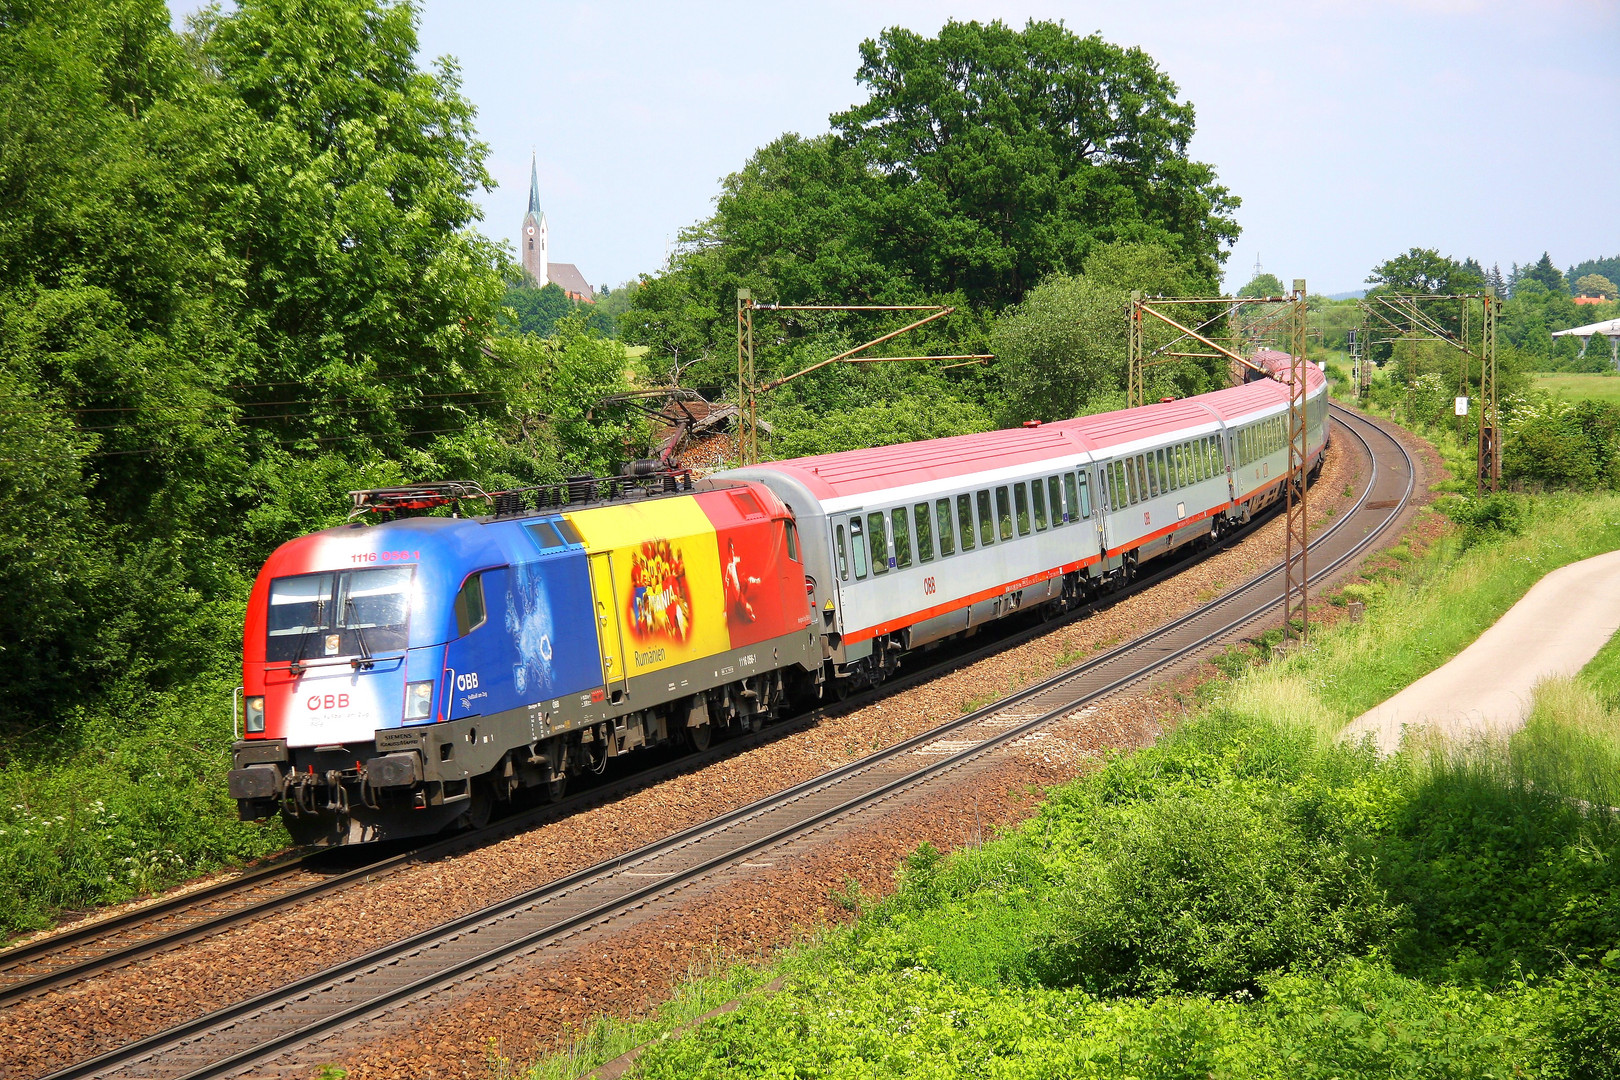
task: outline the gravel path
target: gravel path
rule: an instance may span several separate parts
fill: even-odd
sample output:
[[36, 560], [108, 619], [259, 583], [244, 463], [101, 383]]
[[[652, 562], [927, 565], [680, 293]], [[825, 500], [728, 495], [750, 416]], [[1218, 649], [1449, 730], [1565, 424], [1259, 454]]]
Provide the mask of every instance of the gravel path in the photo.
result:
[[[913, 735], [1198, 607], [1275, 563], [1284, 525], [1279, 517], [1233, 548], [1215, 555], [1147, 591], [1061, 629], [857, 712], [836, 717], [693, 774], [676, 777], [614, 802], [482, 848], [408, 869], [157, 957], [0, 1011], [0, 1044], [10, 1048], [0, 1064], [0, 1078], [33, 1077], [255, 994], [700, 822]], [[905, 842], [860, 854], [829, 855], [840, 866], [852, 859], [886, 882], [896, 858], [925, 838], [947, 848], [961, 841], [960, 823], [932, 804], [918, 813], [920, 834], [896, 832]], [[1313, 528], [1320, 528], [1349, 502], [1343, 492], [1360, 483], [1360, 459], [1331, 450], [1312, 498]], [[664, 966], [638, 977], [659, 994], [687, 968], [668, 961], [684, 952], [659, 944]], [[1054, 764], [1026, 765], [1010, 783], [1043, 785], [1073, 773]], [[749, 937], [735, 938], [711, 920], [699, 935], [706, 947], [746, 947]], [[569, 1014], [581, 1018], [611, 1007], [588, 990]], [[1142, 729], [1126, 724], [1118, 741], [1100, 745], [1137, 745]], [[757, 901], [776, 886], [762, 878], [743, 887]], [[792, 907], [785, 926], [804, 922], [803, 906]], [[741, 914], [714, 903], [729, 927]], [[812, 890], [825, 907], [826, 890], [818, 883]], [[476, 1029], [461, 1016], [462, 1033]], [[1051, 752], [1029, 750], [1031, 760]]]

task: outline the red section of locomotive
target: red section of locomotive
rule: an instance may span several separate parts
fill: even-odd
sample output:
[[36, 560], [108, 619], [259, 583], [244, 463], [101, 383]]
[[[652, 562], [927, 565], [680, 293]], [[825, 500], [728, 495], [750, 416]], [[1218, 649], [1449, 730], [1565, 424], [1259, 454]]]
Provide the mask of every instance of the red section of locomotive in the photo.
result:
[[787, 511], [773, 493], [759, 483], [696, 495], [696, 499], [716, 530], [727, 629], [733, 649], [799, 631], [811, 622], [802, 557], [795, 538], [791, 546], [789, 532], [794, 527]]

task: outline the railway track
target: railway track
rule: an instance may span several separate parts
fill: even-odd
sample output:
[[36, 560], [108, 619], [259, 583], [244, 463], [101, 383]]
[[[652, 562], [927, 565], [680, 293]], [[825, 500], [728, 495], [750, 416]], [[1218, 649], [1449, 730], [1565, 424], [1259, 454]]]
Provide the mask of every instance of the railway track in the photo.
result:
[[[49, 1080], [88, 1077], [200, 1078], [226, 1076], [381, 1014], [489, 967], [648, 905], [668, 893], [941, 777], [1093, 701], [1211, 651], [1272, 614], [1280, 605], [1280, 566], [1181, 618], [1008, 697], [899, 744], [602, 864], [579, 871], [253, 998], [53, 1073]], [[1397, 521], [1415, 490], [1415, 465], [1399, 441], [1375, 423], [1335, 407], [1340, 430], [1363, 444], [1372, 463], [1372, 476], [1357, 502], [1312, 541], [1313, 581], [1333, 575], [1361, 554]]]
[[404, 846], [390, 844], [381, 858], [356, 860], [357, 849], [305, 853], [103, 919], [98, 919], [0, 952], [0, 1008], [83, 981], [101, 973], [217, 934], [272, 912], [285, 910], [327, 894], [501, 839], [615, 799], [680, 773], [700, 769], [838, 714], [853, 711], [1003, 651], [1153, 587], [1207, 557], [1244, 540], [1276, 513], [1275, 507], [1213, 548], [1181, 557], [1142, 579], [1050, 623], [1036, 622], [1017, 630], [1014, 624], [987, 643], [945, 649], [910, 661], [898, 676], [878, 688], [773, 724], [763, 732], [726, 740], [701, 754], [690, 754], [608, 780], [558, 802], [499, 819], [483, 830]]

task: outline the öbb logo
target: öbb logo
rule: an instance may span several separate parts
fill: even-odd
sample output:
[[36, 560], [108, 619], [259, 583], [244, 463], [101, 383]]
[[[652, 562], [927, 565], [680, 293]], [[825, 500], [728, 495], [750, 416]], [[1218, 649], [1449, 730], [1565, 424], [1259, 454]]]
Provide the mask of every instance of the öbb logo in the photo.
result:
[[328, 709], [345, 709], [349, 707], [350, 701], [349, 695], [345, 693], [337, 694], [316, 694], [309, 696], [306, 702], [307, 709], [312, 711], [323, 708]]

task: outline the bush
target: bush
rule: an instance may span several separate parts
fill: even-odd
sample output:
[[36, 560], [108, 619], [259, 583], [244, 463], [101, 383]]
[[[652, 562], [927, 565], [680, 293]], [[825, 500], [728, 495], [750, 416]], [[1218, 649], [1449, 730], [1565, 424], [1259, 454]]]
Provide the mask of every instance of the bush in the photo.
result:
[[1500, 537], [1519, 535], [1522, 531], [1525, 517], [1524, 501], [1512, 492], [1498, 492], [1483, 498], [1461, 497], [1447, 500], [1442, 507], [1447, 515], [1460, 526], [1464, 549]]

